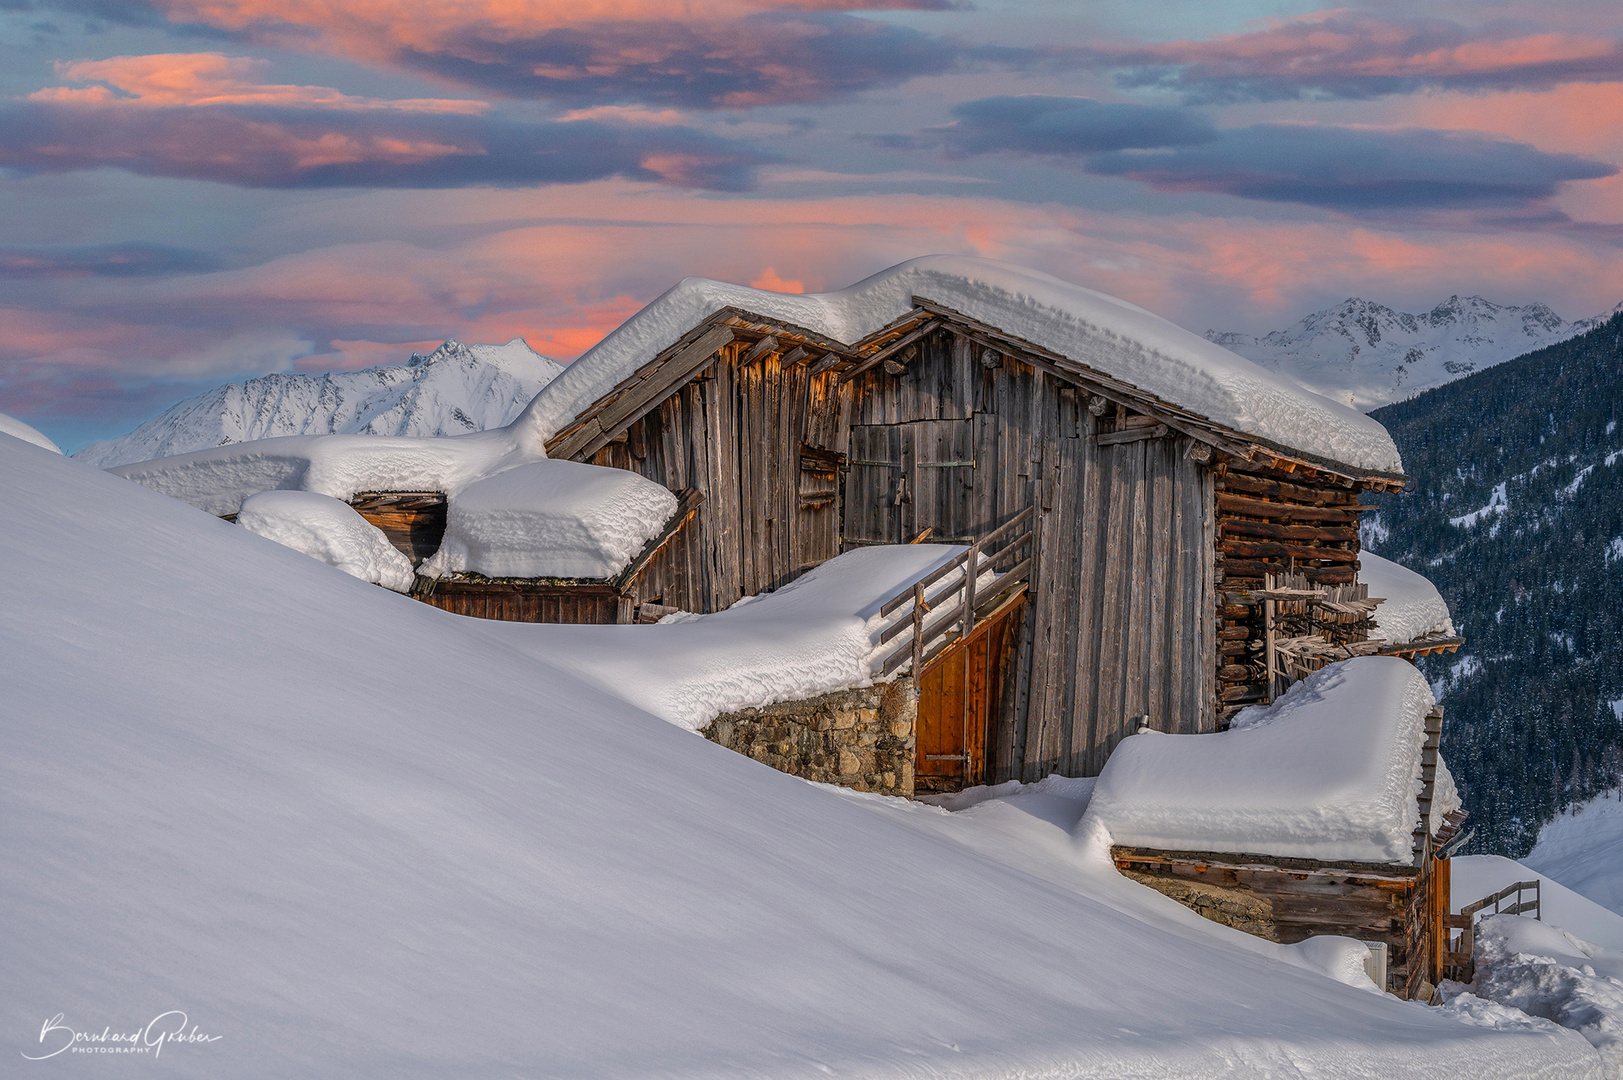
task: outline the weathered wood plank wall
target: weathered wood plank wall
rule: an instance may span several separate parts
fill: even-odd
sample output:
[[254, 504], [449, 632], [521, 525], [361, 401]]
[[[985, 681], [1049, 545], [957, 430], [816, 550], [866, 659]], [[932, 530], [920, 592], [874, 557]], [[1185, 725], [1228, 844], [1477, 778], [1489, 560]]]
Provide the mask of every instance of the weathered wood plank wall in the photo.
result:
[[414, 594], [416, 599], [455, 614], [506, 621], [581, 624], [615, 624], [620, 600], [614, 588], [598, 585], [549, 585], [534, 583], [476, 582], [441, 580], [430, 591]]
[[[593, 463], [638, 472], [674, 490], [692, 486], [706, 495], [698, 518], [658, 555], [641, 577], [636, 598], [694, 611], [719, 611], [741, 598], [780, 586], [839, 551], [838, 503], [826, 465], [803, 461], [805, 446], [845, 454], [842, 397], [835, 372], [811, 375], [808, 367], [772, 353], [741, 366], [753, 343], [744, 340], [727, 345], [704, 373], [629, 427], [623, 441], [609, 443], [590, 458]], [[816, 465], [804, 480], [803, 463]]]
[[992, 350], [947, 326], [939, 328], [847, 381], [833, 368], [737, 340], [723, 347], [713, 364], [589, 458], [596, 464], [632, 469], [673, 489], [694, 486], [706, 495], [699, 518], [660, 553], [640, 579], [637, 600], [700, 611], [718, 610], [746, 595], [777, 587], [841, 551], [867, 543], [897, 543], [930, 528], [932, 541], [962, 541], [984, 534], [1033, 503], [1040, 508], [1038, 559], [1023, 629], [1015, 636], [1012, 684], [993, 734], [989, 780], [1097, 773], [1117, 742], [1145, 722], [1161, 731], [1213, 731], [1220, 709], [1255, 700], [1256, 677], [1237, 632], [1251, 633], [1237, 606], [1219, 608], [1217, 586], [1245, 588], [1248, 574], [1293, 560], [1326, 581], [1355, 573], [1357, 492], [1335, 484], [1218, 468], [1204, 445], [1073, 385], [1035, 358]]
[[[1101, 446], [1097, 435], [1131, 421], [1127, 415], [1098, 417], [1087, 408], [1087, 395], [1013, 355], [989, 354], [978, 345], [944, 330], [921, 340], [918, 356], [897, 376], [876, 367], [859, 379], [852, 407], [852, 464], [847, 485], [846, 544], [890, 541], [932, 526], [932, 539], [961, 540], [984, 534], [1035, 501], [1039, 508], [1039, 558], [1014, 676], [1020, 685], [994, 731], [990, 781], [1039, 778], [1053, 772], [1096, 774], [1118, 741], [1138, 728], [1142, 716], [1159, 731], [1212, 731], [1215, 725], [1214, 526], [1212, 471], [1188, 457], [1189, 438], [1152, 438]], [[911, 502], [887, 506], [902, 477], [909, 480]]]

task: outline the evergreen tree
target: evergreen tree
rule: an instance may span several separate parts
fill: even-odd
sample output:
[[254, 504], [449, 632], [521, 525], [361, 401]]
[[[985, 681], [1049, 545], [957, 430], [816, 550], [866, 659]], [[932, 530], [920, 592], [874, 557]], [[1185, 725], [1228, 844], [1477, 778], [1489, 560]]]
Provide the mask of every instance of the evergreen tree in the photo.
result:
[[1619, 785], [1623, 758], [1623, 474], [1623, 315], [1593, 331], [1371, 413], [1392, 432], [1417, 489], [1411, 494], [1368, 496], [1378, 509], [1365, 514], [1365, 546], [1431, 577], [1447, 601], [1466, 643], [1458, 654], [1426, 658], [1421, 665], [1447, 709], [1443, 750], [1477, 830], [1471, 850], [1523, 856], [1536, 840], [1539, 828], [1566, 807]]

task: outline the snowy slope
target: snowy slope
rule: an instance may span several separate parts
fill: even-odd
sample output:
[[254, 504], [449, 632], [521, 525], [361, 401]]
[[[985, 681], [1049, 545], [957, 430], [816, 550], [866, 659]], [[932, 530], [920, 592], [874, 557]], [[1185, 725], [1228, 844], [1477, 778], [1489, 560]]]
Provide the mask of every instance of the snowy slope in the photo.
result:
[[33, 427], [8, 415], [0, 414], [0, 433], [5, 434], [48, 450], [60, 453], [60, 449], [53, 441]]
[[287, 435], [345, 433], [409, 436], [457, 435], [507, 425], [564, 367], [534, 351], [520, 338], [503, 345], [445, 343], [427, 355], [414, 353], [407, 364], [320, 375], [274, 374], [227, 385], [179, 403], [124, 436], [88, 446], [74, 455], [77, 460], [101, 467], [151, 460], [216, 446]]
[[[1317, 951], [1244, 939], [1120, 878], [1070, 845], [1065, 825], [1001, 802], [963, 815], [809, 785], [733, 754], [587, 685], [547, 657], [576, 628], [475, 622], [417, 604], [115, 477], [0, 435], [0, 476], [11, 512], [0, 516], [0, 558], [16, 571], [0, 578], [0, 646], [8, 681], [0, 706], [0, 1038], [16, 1075], [45, 1074], [13, 1055], [45, 1053], [73, 1032], [168, 1032], [179, 1009], [206, 1041], [161, 1045], [164, 1077], [829, 1076], [1488, 1078], [1597, 1076], [1595, 1051], [1579, 1036], [1540, 1021], [1477, 1026], [1307, 971]], [[109, 1076], [107, 1061], [65, 1051], [47, 1067], [52, 1076]]]
[[1477, 296], [1454, 296], [1425, 313], [1409, 314], [1358, 297], [1308, 315], [1290, 327], [1259, 337], [1240, 333], [1208, 331], [1207, 338], [1336, 401], [1368, 411], [1590, 330], [1606, 321], [1613, 312], [1568, 323], [1542, 302], [1513, 307], [1495, 304]]
[[1582, 895], [1615, 912], [1623, 913], [1623, 800], [1619, 792], [1610, 792], [1566, 811], [1541, 829], [1537, 843], [1530, 854], [1522, 860], [1526, 865], [1558, 881]]

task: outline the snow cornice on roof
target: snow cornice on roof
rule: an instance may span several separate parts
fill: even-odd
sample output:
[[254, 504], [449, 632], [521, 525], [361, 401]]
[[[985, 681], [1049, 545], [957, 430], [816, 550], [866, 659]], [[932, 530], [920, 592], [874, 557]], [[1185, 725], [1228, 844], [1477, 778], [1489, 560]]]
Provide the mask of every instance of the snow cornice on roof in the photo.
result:
[[837, 368], [851, 377], [935, 322], [951, 323], [958, 332], [1012, 352], [1109, 399], [1154, 411], [1173, 428], [1235, 456], [1295, 462], [1388, 488], [1405, 480], [1396, 446], [1380, 423], [1300, 386], [1139, 307], [1041, 273], [990, 260], [956, 256], [927, 256], [898, 265], [840, 291], [820, 294], [782, 294], [699, 278], [685, 279], [621, 325], [541, 392], [514, 424], [515, 434], [544, 441], [553, 456], [574, 456], [615, 425], [703, 369], [710, 354], [734, 338], [781, 334], [804, 346], [803, 362]]

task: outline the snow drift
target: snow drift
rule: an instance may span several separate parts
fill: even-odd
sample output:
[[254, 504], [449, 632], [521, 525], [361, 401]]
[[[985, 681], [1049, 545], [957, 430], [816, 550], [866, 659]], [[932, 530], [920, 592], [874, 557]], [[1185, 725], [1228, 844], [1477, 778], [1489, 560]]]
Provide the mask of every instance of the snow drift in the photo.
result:
[[61, 450], [53, 441], [33, 427], [8, 415], [0, 414], [0, 434], [8, 435], [42, 448], [60, 454]]
[[409, 592], [416, 577], [410, 562], [380, 531], [346, 503], [319, 494], [299, 491], [266, 491], [250, 497], [243, 504], [236, 523], [254, 533], [319, 560], [361, 580], [382, 585], [396, 592]]
[[[1364, 657], [1333, 663], [1294, 685], [1275, 703], [1243, 709], [1226, 732], [1196, 735], [1141, 732], [1118, 744], [1099, 777], [1088, 814], [1105, 827], [1116, 844], [1176, 850], [1255, 854], [1343, 862], [1410, 864], [1418, 807], [1425, 716], [1435, 703], [1428, 684], [1412, 664], [1393, 657]], [[1432, 807], [1433, 823], [1460, 805], [1451, 779], [1440, 763]]]

